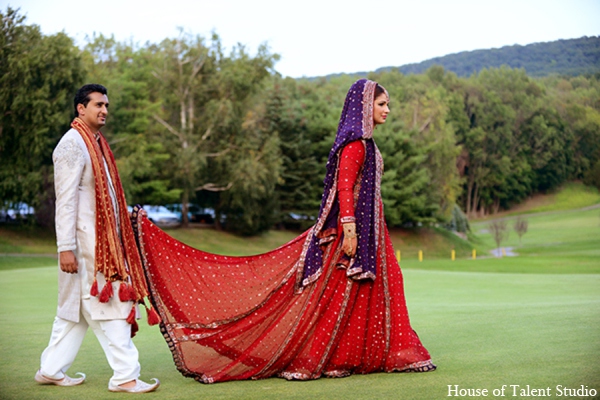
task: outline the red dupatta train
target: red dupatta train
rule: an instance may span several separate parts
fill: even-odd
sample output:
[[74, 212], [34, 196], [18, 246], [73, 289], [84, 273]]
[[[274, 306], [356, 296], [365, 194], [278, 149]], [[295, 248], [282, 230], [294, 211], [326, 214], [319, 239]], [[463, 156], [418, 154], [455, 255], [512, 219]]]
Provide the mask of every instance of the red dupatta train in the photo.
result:
[[430, 356], [411, 327], [405, 303], [402, 277], [386, 227], [382, 225], [383, 248], [378, 263], [380, 270], [374, 281], [356, 281], [347, 277], [345, 269], [337, 269], [334, 261], [340, 258], [339, 239], [325, 253], [325, 267], [320, 278], [300, 292], [296, 291], [296, 264], [309, 231], [283, 246], [266, 254], [246, 257], [229, 257], [202, 252], [179, 242], [165, 233], [145, 218], [139, 217], [140, 243], [147, 273], [152, 300], [161, 317], [161, 329], [171, 351], [178, 370], [184, 375], [206, 383], [253, 378], [258, 379], [277, 376], [293, 379], [314, 379], [324, 375], [337, 377], [357, 373], [404, 371], [423, 371], [434, 369]]
[[[383, 207], [379, 193], [381, 173], [376, 170], [378, 153], [372, 139], [372, 102], [375, 83], [361, 79], [355, 83], [348, 93], [334, 147], [330, 155], [324, 200], [317, 224], [299, 237], [268, 253], [245, 257], [220, 256], [194, 249], [175, 240], [142, 216], [138, 216], [138, 238], [152, 300], [161, 317], [161, 329], [172, 353], [176, 366], [182, 374], [206, 383], [245, 379], [258, 379], [278, 376], [290, 379], [315, 379], [323, 376], [340, 377], [355, 373], [429, 371], [436, 368], [410, 323], [404, 296], [403, 279], [383, 216]], [[342, 267], [344, 256], [341, 251], [341, 228], [338, 216], [337, 181], [345, 169], [338, 165], [342, 149], [362, 139], [365, 151], [352, 162], [362, 164], [361, 171], [351, 184], [356, 187], [354, 203], [372, 204], [370, 211], [361, 207], [361, 214], [370, 213], [367, 220], [357, 215], [357, 226], [365, 241], [359, 241], [359, 253], [364, 255], [362, 264], [368, 273]], [[371, 197], [372, 192], [362, 193], [368, 187], [377, 189]], [[355, 156], [344, 152], [345, 161]], [[324, 232], [328, 240], [320, 240]], [[369, 247], [360, 250], [361, 243]]]

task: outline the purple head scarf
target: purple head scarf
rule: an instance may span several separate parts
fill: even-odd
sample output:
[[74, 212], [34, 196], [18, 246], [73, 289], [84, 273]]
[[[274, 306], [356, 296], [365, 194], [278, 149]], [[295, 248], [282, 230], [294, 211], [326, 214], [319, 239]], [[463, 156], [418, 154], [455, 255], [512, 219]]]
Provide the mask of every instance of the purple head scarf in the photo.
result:
[[340, 119], [336, 138], [328, 158], [326, 175], [324, 181], [324, 191], [318, 219], [308, 236], [303, 249], [298, 268], [300, 290], [320, 276], [323, 266], [323, 245], [334, 239], [325, 237], [329, 231], [335, 231], [338, 225], [339, 211], [339, 203], [337, 197], [337, 186], [339, 159], [342, 150], [348, 143], [359, 140], [364, 140], [366, 153], [361, 175], [359, 195], [355, 206], [356, 228], [358, 239], [357, 252], [347, 274], [355, 279], [375, 279], [376, 271], [379, 224], [378, 207], [380, 196], [380, 180], [383, 167], [380, 154], [372, 138], [374, 126], [373, 121], [373, 110], [374, 94], [377, 83], [366, 79], [362, 79], [355, 82], [348, 91]]

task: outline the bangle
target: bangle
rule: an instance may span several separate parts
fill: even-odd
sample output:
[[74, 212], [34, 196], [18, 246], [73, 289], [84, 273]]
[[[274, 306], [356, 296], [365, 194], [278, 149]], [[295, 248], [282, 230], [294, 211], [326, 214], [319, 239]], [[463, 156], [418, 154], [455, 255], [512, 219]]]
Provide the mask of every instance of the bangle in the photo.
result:
[[345, 216], [340, 218], [340, 222], [343, 224], [348, 223], [354, 223], [356, 219], [354, 216]]
[[344, 223], [343, 226], [344, 236], [347, 238], [352, 239], [357, 237], [356, 230], [356, 226], [354, 222]]

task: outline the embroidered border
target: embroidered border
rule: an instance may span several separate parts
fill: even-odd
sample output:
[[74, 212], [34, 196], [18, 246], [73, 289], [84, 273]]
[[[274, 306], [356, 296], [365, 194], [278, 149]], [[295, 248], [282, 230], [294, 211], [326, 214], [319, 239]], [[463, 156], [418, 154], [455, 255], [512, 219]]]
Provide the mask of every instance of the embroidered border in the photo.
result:
[[376, 160], [376, 169], [375, 202], [375, 235], [379, 235], [375, 239], [376, 253], [378, 249], [381, 236], [383, 236], [383, 233], [381, 229], [381, 222], [383, 218], [382, 212], [383, 204], [381, 197], [381, 183], [383, 172], [383, 159], [379, 150], [375, 143], [374, 144]]
[[346, 370], [333, 370], [331, 371], [323, 372], [323, 375], [330, 378], [341, 378], [349, 376], [352, 374], [350, 371]]
[[393, 368], [386, 372], [403, 372], [407, 373], [416, 372], [426, 372], [433, 371], [438, 367], [432, 362], [430, 358], [429, 360], [416, 362], [401, 368]]
[[341, 308], [337, 319], [336, 324], [331, 335], [329, 342], [317, 367], [313, 376], [320, 376], [325, 363], [328, 360], [331, 349], [339, 331], [340, 325], [346, 313], [347, 308], [351, 290], [352, 289], [353, 281], [351, 280], [347, 280], [346, 285], [346, 289], [344, 293], [343, 303]]
[[294, 372], [282, 372], [277, 375], [277, 376], [289, 380], [309, 380], [313, 379], [312, 376], [304, 373]]
[[[297, 272], [296, 293], [301, 293], [304, 287], [318, 279], [323, 268], [322, 264], [317, 271], [312, 275], [302, 279], [304, 271], [304, 268], [307, 252], [314, 235], [318, 234], [321, 230], [326, 220], [333, 205], [337, 192], [337, 176], [333, 178], [333, 183], [323, 210], [320, 217], [316, 223], [311, 229], [305, 241], [301, 255], [295, 266]], [[339, 158], [338, 160], [338, 167], [339, 165]]]
[[373, 122], [373, 110], [374, 94], [376, 85], [376, 82], [370, 80], [366, 80], [363, 95], [363, 138], [367, 139], [371, 139], [373, 136], [374, 125]]
[[[385, 244], [385, 236], [384, 232], [379, 232], [379, 238], [380, 242], [379, 245], [381, 250], [382, 248], [381, 255], [382, 259], [381, 266], [382, 266], [381, 277], [383, 280], [384, 293], [385, 309], [385, 342], [386, 340], [384, 361], [388, 357], [391, 343], [391, 310], [390, 297], [388, 283], [387, 258], [387, 254]], [[379, 203], [378, 209], [382, 207], [382, 203]], [[384, 226], [380, 227], [380, 229], [383, 230]]]

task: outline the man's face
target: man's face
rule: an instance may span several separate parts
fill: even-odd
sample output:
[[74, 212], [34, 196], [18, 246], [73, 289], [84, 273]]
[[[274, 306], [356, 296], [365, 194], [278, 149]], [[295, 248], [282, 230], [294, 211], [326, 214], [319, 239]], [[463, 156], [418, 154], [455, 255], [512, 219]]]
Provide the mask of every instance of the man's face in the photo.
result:
[[91, 128], [94, 133], [98, 132], [106, 123], [108, 112], [109, 101], [107, 96], [98, 92], [94, 92], [89, 95], [90, 100], [85, 108], [83, 104], [78, 104], [77, 108], [80, 118]]

